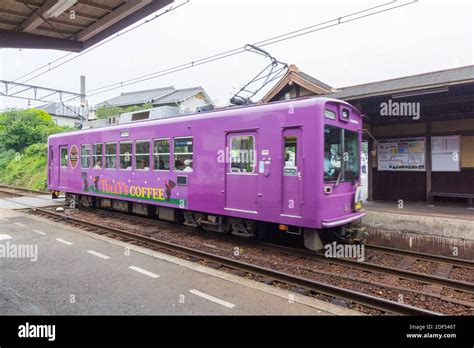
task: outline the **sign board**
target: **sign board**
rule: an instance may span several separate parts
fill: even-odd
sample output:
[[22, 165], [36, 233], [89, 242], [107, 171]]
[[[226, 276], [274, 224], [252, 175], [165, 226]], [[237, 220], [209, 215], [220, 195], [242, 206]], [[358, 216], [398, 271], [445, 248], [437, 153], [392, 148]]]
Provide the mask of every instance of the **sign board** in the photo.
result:
[[417, 137], [415, 138], [405, 138], [382, 140], [378, 141], [377, 156], [378, 154], [378, 171], [426, 171], [425, 162], [425, 147], [426, 139], [423, 137]]
[[436, 171], [455, 172], [460, 171], [460, 138], [459, 134], [454, 136], [435, 136], [431, 137], [432, 168], [432, 171]]

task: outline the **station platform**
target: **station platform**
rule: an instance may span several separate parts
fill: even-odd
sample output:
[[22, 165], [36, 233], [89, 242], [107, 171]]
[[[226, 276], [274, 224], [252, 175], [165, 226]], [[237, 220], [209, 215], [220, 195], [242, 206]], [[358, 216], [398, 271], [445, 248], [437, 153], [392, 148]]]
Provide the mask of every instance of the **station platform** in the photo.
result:
[[312, 315], [360, 315], [360, 313], [338, 305], [302, 295], [183, 259], [66, 225], [27, 214], [18, 210], [0, 208], [0, 244], [27, 246], [34, 248], [29, 258], [1, 257], [2, 269], [0, 276], [0, 306], [2, 314], [19, 315]]
[[64, 198], [56, 199], [52, 199], [50, 194], [41, 195], [18, 197], [0, 198], [0, 208], [11, 209], [20, 209], [31, 208], [36, 207], [37, 208], [53, 206], [58, 205], [58, 206], [66, 204]]
[[409, 248], [418, 251], [438, 254], [448, 256], [457, 256], [469, 259], [474, 258], [474, 210], [461, 206], [450, 206], [442, 205], [430, 206], [425, 203], [405, 203], [399, 208], [397, 202], [382, 202], [366, 201], [363, 206], [367, 213], [362, 219], [362, 225], [366, 227], [369, 233], [368, 242], [387, 246]]

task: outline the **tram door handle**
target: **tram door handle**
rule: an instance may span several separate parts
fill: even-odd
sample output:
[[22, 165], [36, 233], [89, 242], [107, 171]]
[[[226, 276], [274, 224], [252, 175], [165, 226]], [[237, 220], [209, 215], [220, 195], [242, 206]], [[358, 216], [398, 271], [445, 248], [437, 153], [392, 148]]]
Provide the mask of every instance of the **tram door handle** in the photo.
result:
[[301, 172], [298, 172], [297, 174], [298, 180], [302, 181], [300, 180], [302, 180], [302, 176]]

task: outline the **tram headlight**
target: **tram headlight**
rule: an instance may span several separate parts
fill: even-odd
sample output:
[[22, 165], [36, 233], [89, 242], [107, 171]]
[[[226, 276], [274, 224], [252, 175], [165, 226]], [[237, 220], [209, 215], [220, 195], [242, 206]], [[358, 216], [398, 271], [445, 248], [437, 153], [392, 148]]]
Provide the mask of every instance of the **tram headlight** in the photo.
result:
[[344, 120], [348, 120], [350, 115], [349, 110], [347, 109], [342, 109], [342, 113], [341, 115]]
[[354, 200], [354, 210], [357, 211], [361, 209], [362, 207], [362, 187], [363, 186], [359, 185], [356, 190]]

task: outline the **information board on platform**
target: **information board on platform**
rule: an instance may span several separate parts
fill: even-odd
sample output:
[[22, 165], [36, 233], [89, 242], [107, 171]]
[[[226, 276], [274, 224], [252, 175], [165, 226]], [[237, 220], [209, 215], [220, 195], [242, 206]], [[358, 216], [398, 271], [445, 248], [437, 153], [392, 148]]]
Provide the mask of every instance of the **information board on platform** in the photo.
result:
[[382, 140], [378, 141], [377, 151], [378, 159], [378, 171], [425, 171], [425, 148], [426, 138], [422, 137], [417, 137], [415, 138], [406, 138]]
[[459, 134], [454, 136], [433, 136], [431, 139], [432, 167], [432, 171], [444, 171], [448, 172], [455, 171], [460, 171], [460, 138]]

